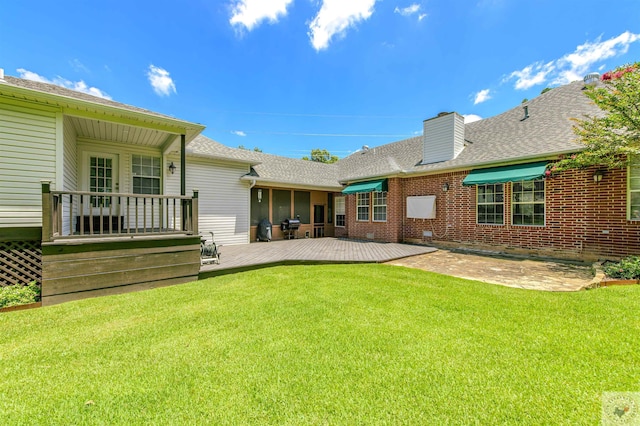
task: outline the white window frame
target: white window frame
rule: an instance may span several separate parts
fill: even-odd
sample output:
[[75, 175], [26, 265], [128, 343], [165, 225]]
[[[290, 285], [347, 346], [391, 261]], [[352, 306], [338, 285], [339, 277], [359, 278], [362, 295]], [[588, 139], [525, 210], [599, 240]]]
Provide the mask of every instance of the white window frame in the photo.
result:
[[370, 222], [370, 209], [371, 193], [366, 193], [356, 193], [356, 221], [361, 222]]
[[373, 217], [372, 215], [373, 222], [387, 222], [387, 191], [383, 192], [373, 192], [372, 200], [373, 204]]
[[[635, 158], [630, 164], [627, 169], [627, 219], [631, 221], [640, 221], [640, 158]], [[634, 205], [632, 202], [632, 198], [638, 198], [638, 203]]]
[[[162, 158], [150, 155], [134, 154], [131, 157], [131, 171], [132, 175], [131, 180], [131, 190], [133, 194], [154, 195], [162, 195]], [[157, 180], [158, 184], [158, 193], [149, 193], [137, 192], [134, 183], [136, 178]], [[151, 165], [144, 165], [144, 159], [151, 160]], [[151, 167], [152, 173], [144, 173], [145, 169]], [[157, 175], [153, 172], [157, 171]]]
[[[334, 198], [335, 220], [335, 226], [343, 228], [346, 227], [346, 196], [339, 196]], [[342, 223], [342, 225], [339, 224]]]
[[[529, 226], [542, 227], [546, 226], [546, 183], [544, 179], [538, 179], [540, 180], [535, 180], [512, 182], [511, 187], [511, 224], [514, 226]], [[516, 207], [519, 205], [532, 205], [534, 211], [533, 213], [535, 218], [535, 205], [543, 205], [543, 224], [527, 223], [515, 223], [514, 219]], [[534, 188], [530, 191], [525, 191], [515, 192], [515, 185], [520, 185], [527, 185], [532, 184]], [[535, 199], [536, 194], [541, 192], [534, 189], [537, 182], [541, 182], [543, 186], [542, 193], [543, 199], [540, 201]], [[531, 200], [521, 200], [516, 202], [516, 194], [527, 194], [528, 192], [532, 192]], [[525, 199], [530, 197], [521, 197]]]
[[[476, 185], [476, 224], [481, 225], [505, 225], [505, 183], [495, 183], [493, 184], [484, 184]], [[502, 205], [502, 222], [480, 222], [480, 211], [479, 213], [480, 206], [497, 206]], [[494, 187], [493, 196], [494, 196], [494, 200], [490, 202], [486, 201], [486, 199], [483, 201], [480, 200], [480, 189], [489, 187], [490, 186]], [[502, 201], [495, 201], [496, 194], [502, 194]], [[502, 187], [502, 192], [496, 192], [495, 190], [498, 185]], [[493, 214], [495, 218], [495, 213], [493, 213]]]

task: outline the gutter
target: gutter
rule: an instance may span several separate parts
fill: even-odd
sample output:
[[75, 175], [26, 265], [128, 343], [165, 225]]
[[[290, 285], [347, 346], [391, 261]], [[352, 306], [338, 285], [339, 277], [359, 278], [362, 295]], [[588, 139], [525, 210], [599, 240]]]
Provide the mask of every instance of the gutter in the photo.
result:
[[301, 189], [314, 190], [336, 192], [341, 192], [344, 188], [341, 186], [319, 186], [300, 184], [293, 183], [279, 180], [271, 179], [267, 179], [261, 178], [254, 176], [245, 175], [240, 178], [240, 180], [255, 182], [272, 186], [279, 186], [283, 188]]

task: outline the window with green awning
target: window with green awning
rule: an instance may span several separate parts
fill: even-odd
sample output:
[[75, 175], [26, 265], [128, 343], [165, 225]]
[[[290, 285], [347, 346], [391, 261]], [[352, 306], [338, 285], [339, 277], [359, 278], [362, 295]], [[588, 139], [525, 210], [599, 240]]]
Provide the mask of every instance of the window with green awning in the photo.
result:
[[358, 182], [347, 186], [341, 193], [348, 194], [362, 193], [375, 192], [382, 192], [387, 191], [387, 179], [381, 179], [375, 180], [362, 182]]
[[547, 162], [532, 163], [472, 170], [463, 181], [463, 185], [479, 185], [525, 181], [534, 180], [543, 178], [546, 170]]

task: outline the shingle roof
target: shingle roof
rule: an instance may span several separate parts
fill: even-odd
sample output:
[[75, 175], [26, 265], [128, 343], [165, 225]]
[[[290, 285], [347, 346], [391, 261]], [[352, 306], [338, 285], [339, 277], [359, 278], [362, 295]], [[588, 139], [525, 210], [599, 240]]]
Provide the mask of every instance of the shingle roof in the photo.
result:
[[523, 120], [524, 113], [521, 105], [496, 116], [465, 125], [465, 134], [466, 146], [457, 158], [448, 161], [422, 165], [422, 136], [412, 138], [370, 149], [366, 152], [357, 152], [339, 161], [341, 180], [347, 181], [394, 174], [399, 172], [412, 173], [424, 173], [512, 162], [523, 161], [527, 159], [541, 158], [584, 149], [583, 145], [577, 141], [572, 129], [574, 124], [571, 118], [582, 118], [586, 115], [602, 115], [603, 113], [583, 92], [584, 83], [575, 82], [570, 84], [552, 89], [528, 102], [529, 118]]
[[181, 121], [190, 124], [195, 124], [166, 115], [149, 110], [129, 105], [77, 91], [53, 84], [29, 80], [5, 75], [3, 84], [7, 84], [13, 86], [27, 89], [52, 95], [88, 102], [120, 109], [133, 112], [140, 113], [160, 118]]
[[200, 156], [215, 159], [229, 160], [247, 163], [252, 165], [251, 177], [256, 178], [257, 181], [268, 182], [273, 184], [294, 185], [323, 188], [334, 188], [338, 191], [341, 187], [338, 181], [338, 167], [334, 165], [284, 157], [247, 150], [228, 147], [204, 136], [199, 134], [187, 147], [187, 152], [192, 155]]

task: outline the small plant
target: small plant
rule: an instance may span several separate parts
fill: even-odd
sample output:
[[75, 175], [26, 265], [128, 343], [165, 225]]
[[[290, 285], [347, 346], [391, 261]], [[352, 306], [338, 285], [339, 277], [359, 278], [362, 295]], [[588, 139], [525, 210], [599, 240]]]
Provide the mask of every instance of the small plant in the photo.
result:
[[34, 281], [25, 286], [19, 285], [13, 285], [4, 287], [0, 287], [0, 309], [2, 308], [26, 304], [33, 303], [39, 300], [40, 296], [40, 286]]
[[611, 278], [628, 279], [640, 279], [640, 256], [630, 256], [623, 259], [619, 262], [609, 263], [604, 265], [603, 269], [606, 275]]

